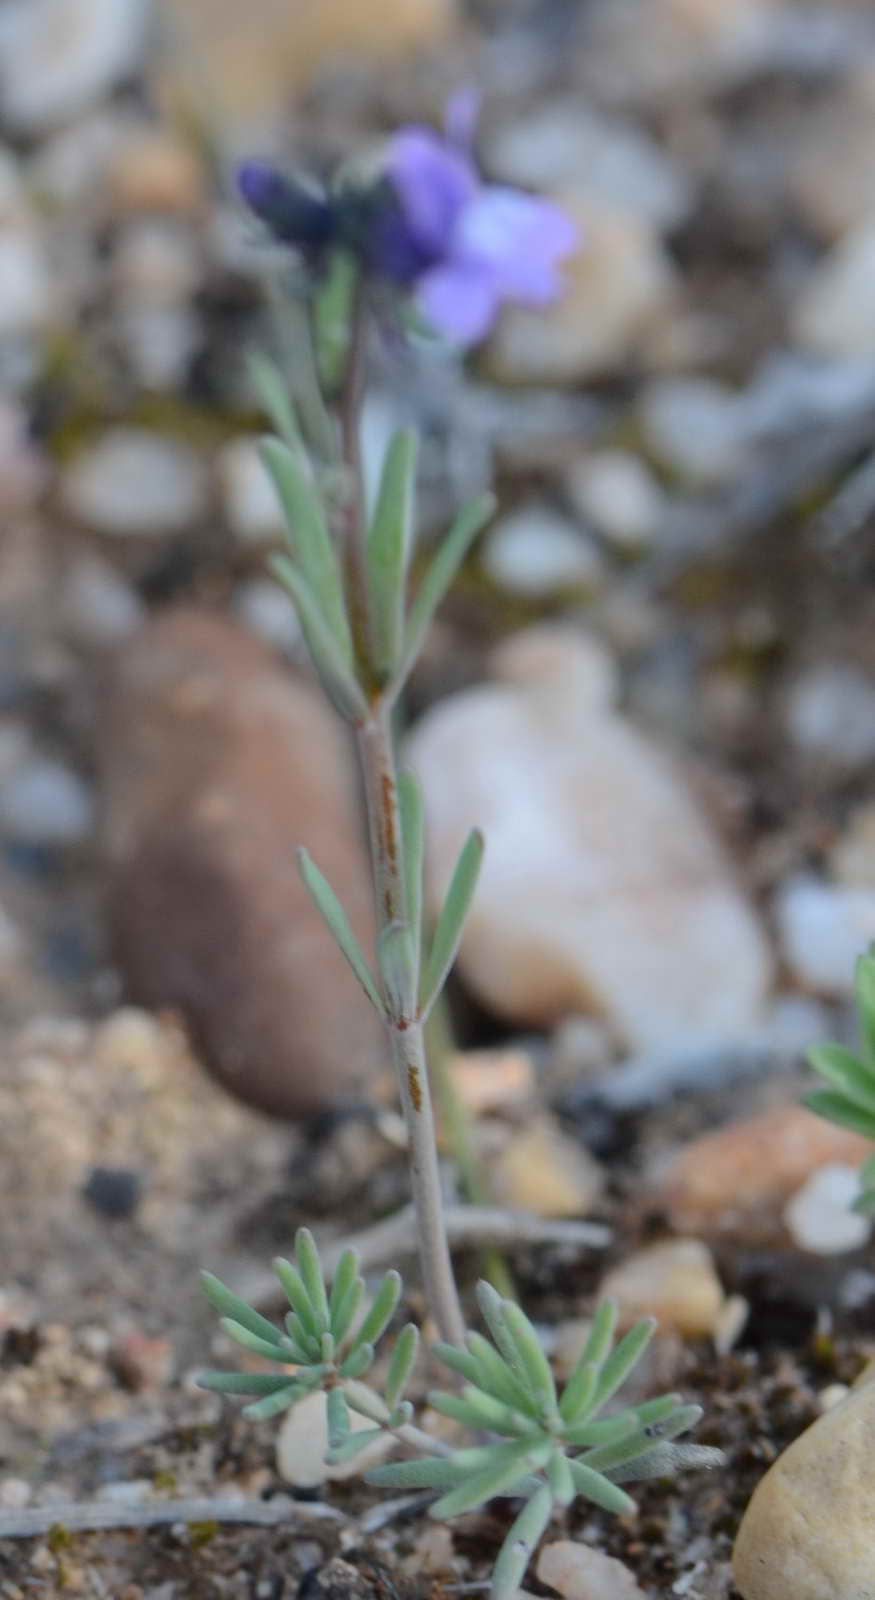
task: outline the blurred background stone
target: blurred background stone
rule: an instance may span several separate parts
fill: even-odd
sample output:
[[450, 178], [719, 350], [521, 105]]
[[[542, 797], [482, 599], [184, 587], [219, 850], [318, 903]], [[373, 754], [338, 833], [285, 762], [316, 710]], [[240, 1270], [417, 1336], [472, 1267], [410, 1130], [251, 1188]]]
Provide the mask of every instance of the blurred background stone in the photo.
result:
[[178, 1011], [190, 1028], [207, 1066], [223, 1085], [248, 1103], [281, 1117], [302, 1116], [363, 1094], [387, 1060], [381, 1028], [305, 890], [295, 862], [295, 850], [305, 845], [337, 891], [363, 944], [370, 946], [371, 888], [357, 819], [349, 751], [331, 715], [311, 685], [288, 678], [263, 645], [228, 621], [193, 611], [178, 611], [148, 625], [115, 663], [101, 741], [103, 835], [109, 878], [109, 908], [118, 958], [131, 993], [146, 1005]]

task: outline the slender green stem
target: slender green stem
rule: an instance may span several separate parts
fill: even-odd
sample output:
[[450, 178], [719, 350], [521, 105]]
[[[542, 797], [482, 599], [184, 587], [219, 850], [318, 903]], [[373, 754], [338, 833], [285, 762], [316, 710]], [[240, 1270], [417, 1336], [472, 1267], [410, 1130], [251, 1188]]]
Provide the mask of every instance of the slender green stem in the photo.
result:
[[[408, 1137], [412, 1195], [417, 1215], [422, 1276], [429, 1306], [444, 1340], [461, 1345], [466, 1331], [455, 1284], [444, 1221], [434, 1120], [426, 1059], [423, 1024], [419, 1018], [415, 976], [408, 992], [393, 1008], [387, 1023]], [[369, 719], [358, 728], [358, 744], [368, 810], [378, 929], [407, 922], [396, 765], [389, 704], [378, 700]]]
[[[440, 995], [426, 1023], [426, 1044], [439, 1114], [459, 1176], [461, 1190], [472, 1205], [485, 1207], [494, 1204], [494, 1197], [476, 1151], [474, 1136], [474, 1120], [469, 1114], [456, 1087], [451, 1068], [452, 1040], [446, 1002]], [[517, 1295], [513, 1277], [504, 1257], [495, 1246], [482, 1249], [480, 1257], [484, 1276], [503, 1297], [516, 1300]]]
[[[392, 928], [408, 927], [397, 767], [393, 735], [391, 698], [380, 693], [374, 681], [371, 647], [367, 566], [367, 528], [360, 454], [360, 428], [366, 346], [365, 309], [360, 291], [355, 309], [349, 361], [340, 410], [343, 453], [348, 479], [340, 547], [347, 577], [353, 635], [361, 682], [372, 697], [368, 714], [356, 727], [368, 816], [378, 938]], [[422, 1273], [428, 1305], [444, 1340], [461, 1345], [466, 1331], [455, 1284], [444, 1220], [434, 1121], [418, 995], [418, 962], [413, 963], [392, 995], [386, 994], [388, 1031], [408, 1138], [412, 1196], [416, 1212]]]

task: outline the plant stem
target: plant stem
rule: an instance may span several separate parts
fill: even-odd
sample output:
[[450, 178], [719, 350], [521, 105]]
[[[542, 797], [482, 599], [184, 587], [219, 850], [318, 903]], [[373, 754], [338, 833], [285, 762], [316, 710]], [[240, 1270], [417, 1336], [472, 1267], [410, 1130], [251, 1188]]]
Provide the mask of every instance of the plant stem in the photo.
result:
[[[355, 301], [346, 378], [339, 408], [343, 456], [349, 479], [345, 500], [341, 555], [347, 575], [352, 629], [361, 683], [371, 697], [369, 715], [356, 729], [367, 808], [378, 936], [394, 925], [408, 925], [397, 770], [393, 737], [391, 694], [381, 692], [374, 681], [369, 632], [369, 598], [367, 564], [367, 527], [362, 474], [360, 430], [367, 332], [365, 307], [360, 285]], [[465, 1327], [454, 1279], [444, 1219], [433, 1112], [426, 1060], [423, 1025], [418, 1013], [418, 959], [404, 978], [401, 993], [387, 999], [390, 1008], [387, 1023], [408, 1139], [412, 1197], [416, 1213], [422, 1275], [428, 1306], [443, 1339], [456, 1344], [464, 1343]]]
[[[434, 1120], [426, 1059], [423, 1025], [418, 1014], [415, 974], [408, 994], [387, 1022], [403, 1113], [408, 1132], [412, 1198], [416, 1211], [422, 1274], [428, 1304], [443, 1339], [459, 1345], [464, 1341], [465, 1328], [455, 1283], [444, 1222]], [[397, 791], [397, 774], [391, 724], [391, 707], [382, 699], [375, 702], [370, 719], [357, 730], [369, 821], [378, 929], [407, 921], [401, 845], [401, 828]]]

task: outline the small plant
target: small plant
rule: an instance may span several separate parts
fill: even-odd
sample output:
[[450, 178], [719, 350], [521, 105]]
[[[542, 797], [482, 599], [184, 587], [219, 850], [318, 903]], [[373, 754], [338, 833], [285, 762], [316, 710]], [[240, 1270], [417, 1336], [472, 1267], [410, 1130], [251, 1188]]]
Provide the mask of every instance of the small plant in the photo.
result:
[[[325, 1394], [330, 1462], [347, 1461], [389, 1431], [422, 1458], [378, 1466], [365, 1474], [368, 1481], [382, 1487], [442, 1490], [430, 1514], [447, 1520], [501, 1495], [526, 1501], [506, 1536], [492, 1575], [492, 1600], [510, 1600], [553, 1513], [581, 1496], [619, 1515], [636, 1509], [620, 1482], [668, 1474], [682, 1465], [716, 1465], [722, 1458], [717, 1451], [672, 1442], [699, 1422], [701, 1408], [668, 1394], [600, 1416], [642, 1356], [656, 1325], [651, 1319], [637, 1323], [615, 1346], [617, 1308], [611, 1301], [601, 1304], [574, 1372], [560, 1395], [536, 1331], [520, 1307], [481, 1281], [476, 1295], [492, 1339], [467, 1331], [463, 1348], [440, 1342], [434, 1352], [446, 1366], [466, 1381], [461, 1393], [433, 1391], [426, 1398], [434, 1410], [496, 1440], [456, 1449], [412, 1425], [413, 1406], [403, 1396], [416, 1359], [418, 1335], [412, 1323], [397, 1335], [382, 1395], [362, 1381], [401, 1296], [399, 1274], [386, 1273], [369, 1308], [359, 1320], [365, 1289], [354, 1250], [344, 1251], [329, 1294], [313, 1236], [303, 1228], [296, 1237], [296, 1264], [280, 1259], [273, 1264], [291, 1307], [283, 1332], [208, 1273], [203, 1275], [204, 1288], [227, 1333], [245, 1349], [296, 1370], [279, 1375], [206, 1372], [197, 1381], [206, 1389], [256, 1396], [243, 1410], [254, 1421], [274, 1416], [319, 1390]], [[350, 1410], [370, 1420], [372, 1427], [351, 1430]]]
[[[829, 1120], [862, 1134], [875, 1142], [875, 951], [859, 957], [856, 968], [855, 987], [860, 1024], [861, 1046], [859, 1055], [839, 1044], [831, 1043], [815, 1046], [808, 1051], [809, 1062], [831, 1087], [814, 1091], [805, 1102], [810, 1109]], [[855, 1203], [857, 1211], [875, 1212], [875, 1154], [860, 1169], [861, 1192]]]
[[[303, 882], [386, 1029], [407, 1129], [411, 1180], [426, 1301], [441, 1336], [439, 1358], [466, 1383], [461, 1393], [433, 1393], [434, 1408], [476, 1430], [477, 1442], [458, 1450], [416, 1428], [404, 1392], [417, 1353], [417, 1330], [409, 1324], [396, 1339], [383, 1394], [363, 1381], [400, 1297], [400, 1278], [390, 1271], [363, 1315], [364, 1286], [353, 1251], [344, 1253], [329, 1293], [311, 1234], [298, 1233], [295, 1261], [274, 1264], [291, 1309], [281, 1330], [208, 1274], [203, 1287], [233, 1340], [284, 1369], [277, 1374], [206, 1373], [204, 1387], [253, 1397], [244, 1412], [255, 1421], [276, 1415], [317, 1391], [325, 1394], [331, 1461], [350, 1458], [387, 1430], [423, 1459], [377, 1467], [370, 1482], [441, 1489], [433, 1514], [450, 1517], [501, 1494], [525, 1500], [498, 1559], [492, 1592], [500, 1600], [512, 1595], [555, 1506], [565, 1507], [580, 1493], [613, 1512], [633, 1508], [619, 1480], [668, 1472], [680, 1465], [714, 1465], [720, 1452], [672, 1444], [701, 1414], [672, 1395], [600, 1416], [644, 1349], [654, 1325], [641, 1323], [614, 1348], [615, 1309], [602, 1306], [576, 1372], [559, 1397], [536, 1332], [519, 1307], [482, 1283], [477, 1293], [492, 1340], [465, 1328], [446, 1238], [423, 1028], [455, 958], [483, 856], [483, 841], [475, 829], [464, 845], [430, 940], [423, 928], [423, 799], [413, 778], [397, 768], [393, 715], [435, 613], [495, 503], [487, 494], [462, 509], [411, 593], [417, 451], [415, 433], [401, 429], [387, 446], [374, 510], [367, 510], [361, 468], [361, 410], [369, 339], [376, 330], [431, 332], [464, 346], [485, 336], [506, 300], [544, 306], [561, 292], [558, 264], [576, 245], [574, 227], [556, 206], [516, 190], [482, 183], [470, 150], [471, 107], [457, 102], [446, 137], [426, 128], [402, 128], [365, 173], [344, 172], [324, 191], [258, 162], [246, 163], [239, 180], [243, 196], [277, 243], [293, 249], [295, 265], [276, 295], [283, 367], [259, 355], [251, 365], [252, 381], [275, 432], [261, 447], [287, 523], [287, 549], [270, 563], [295, 603], [316, 673], [330, 702], [356, 735], [368, 815], [376, 927], [376, 963], [368, 961], [330, 884], [304, 850], [298, 855]], [[351, 1412], [364, 1417], [372, 1427], [352, 1430]]]

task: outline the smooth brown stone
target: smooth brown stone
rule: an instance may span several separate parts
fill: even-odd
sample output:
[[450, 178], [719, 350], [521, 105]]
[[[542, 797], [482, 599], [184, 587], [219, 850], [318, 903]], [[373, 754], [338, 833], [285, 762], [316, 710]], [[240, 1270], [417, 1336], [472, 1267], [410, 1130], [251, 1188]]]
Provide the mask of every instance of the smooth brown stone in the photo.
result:
[[145, 1006], [179, 1012], [211, 1074], [244, 1102], [279, 1117], [296, 1118], [361, 1098], [387, 1059], [382, 1029], [302, 885], [295, 850], [304, 844], [331, 882], [366, 950], [372, 944], [372, 902], [351, 757], [345, 734], [315, 688], [283, 671], [266, 648], [228, 620], [192, 609], [179, 609], [150, 622], [119, 655], [102, 725], [102, 789], [111, 924], [115, 953], [130, 996]]

